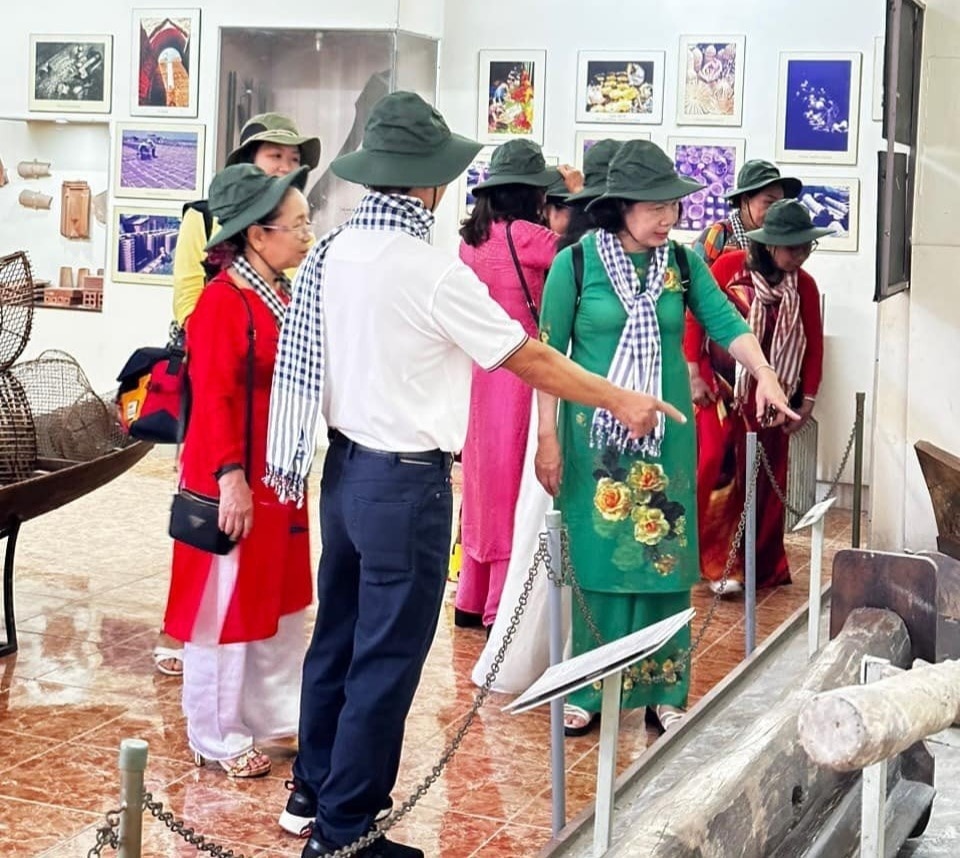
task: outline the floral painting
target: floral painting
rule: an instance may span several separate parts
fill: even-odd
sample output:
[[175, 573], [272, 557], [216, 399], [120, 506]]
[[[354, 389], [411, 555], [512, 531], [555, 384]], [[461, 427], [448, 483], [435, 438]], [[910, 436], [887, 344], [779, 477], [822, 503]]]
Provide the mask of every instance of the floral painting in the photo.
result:
[[619, 454], [609, 447], [602, 456], [601, 463], [594, 473], [596, 484], [594, 500], [596, 530], [604, 535], [617, 537], [622, 543], [613, 556], [613, 563], [628, 568], [636, 564], [638, 557], [650, 564], [661, 576], [669, 576], [677, 569], [678, 558], [671, 547], [683, 548], [687, 547], [686, 508], [669, 497], [670, 479], [660, 463], [633, 461], [627, 469], [619, 464]]
[[662, 115], [664, 54], [660, 52], [581, 52], [579, 56], [576, 119], [580, 122], [626, 123], [661, 123]]
[[543, 85], [545, 58], [545, 51], [480, 51], [480, 79], [478, 95], [478, 135], [484, 142], [499, 143], [511, 138], [524, 137], [543, 143]]
[[677, 232], [688, 234], [680, 238], [694, 238], [706, 227], [726, 217], [728, 213], [728, 205], [725, 196], [735, 185], [737, 171], [742, 163], [745, 144], [743, 140], [708, 140], [692, 138], [669, 138], [668, 149], [680, 176], [702, 183], [705, 187], [683, 199], [681, 215], [676, 227]]
[[841, 54], [787, 54], [781, 56], [777, 143], [777, 160], [789, 162], [856, 164], [857, 154], [861, 54], [857, 53]]
[[741, 36], [682, 36], [680, 47], [680, 73], [677, 124], [741, 126], [742, 122], [745, 38]]

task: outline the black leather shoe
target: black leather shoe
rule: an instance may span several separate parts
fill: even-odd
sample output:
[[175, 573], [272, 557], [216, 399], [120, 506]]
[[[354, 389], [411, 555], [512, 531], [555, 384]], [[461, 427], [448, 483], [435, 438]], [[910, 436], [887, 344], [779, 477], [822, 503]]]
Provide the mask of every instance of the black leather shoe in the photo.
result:
[[[422, 850], [391, 841], [381, 837], [368, 846], [356, 853], [356, 858], [426, 858]], [[322, 856], [332, 855], [339, 847], [329, 845], [314, 837], [310, 837], [301, 854], [301, 858], [322, 858]]]
[[299, 837], [308, 837], [312, 830], [313, 823], [317, 813], [317, 806], [315, 797], [304, 783], [295, 778], [285, 781], [285, 785], [290, 792], [285, 808], [278, 820], [280, 827], [284, 830]]

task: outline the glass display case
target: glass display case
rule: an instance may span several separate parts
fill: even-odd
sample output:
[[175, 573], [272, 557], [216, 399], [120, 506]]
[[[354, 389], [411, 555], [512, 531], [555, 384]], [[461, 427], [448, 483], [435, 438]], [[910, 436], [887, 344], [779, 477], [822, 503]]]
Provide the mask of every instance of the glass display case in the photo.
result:
[[308, 179], [307, 191], [315, 230], [318, 235], [345, 219], [362, 193], [362, 188], [338, 180], [329, 170], [329, 162], [338, 155], [358, 148], [370, 107], [386, 93], [399, 89], [413, 90], [432, 103], [436, 103], [438, 44], [436, 40], [397, 31], [370, 31], [221, 28], [219, 94], [216, 141], [216, 169], [222, 168], [229, 152], [238, 144], [241, 127], [251, 116], [272, 110], [293, 117], [302, 133], [319, 137], [322, 145], [321, 162]]

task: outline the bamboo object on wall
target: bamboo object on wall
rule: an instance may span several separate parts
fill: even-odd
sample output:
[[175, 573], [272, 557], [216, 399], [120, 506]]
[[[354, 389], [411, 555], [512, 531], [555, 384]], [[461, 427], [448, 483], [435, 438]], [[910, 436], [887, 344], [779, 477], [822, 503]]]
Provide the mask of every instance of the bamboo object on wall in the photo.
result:
[[1, 158], [0, 161], [0, 188], [8, 184], [8, 177], [7, 173]]
[[17, 173], [24, 179], [41, 178], [50, 176], [50, 162], [42, 162], [34, 158], [32, 161], [22, 161], [17, 164]]
[[63, 236], [70, 239], [84, 239], [89, 238], [90, 216], [90, 203], [91, 193], [87, 181], [63, 181], [61, 191], [61, 214], [60, 231]]
[[49, 210], [52, 202], [52, 197], [33, 190], [24, 190], [18, 195], [19, 203], [26, 208], [41, 210]]

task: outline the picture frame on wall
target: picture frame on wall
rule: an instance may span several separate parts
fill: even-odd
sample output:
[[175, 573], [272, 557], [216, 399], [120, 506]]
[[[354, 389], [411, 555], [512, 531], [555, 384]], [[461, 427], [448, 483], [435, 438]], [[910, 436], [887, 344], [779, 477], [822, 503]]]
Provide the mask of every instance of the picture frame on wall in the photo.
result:
[[115, 129], [113, 191], [114, 196], [120, 198], [178, 199], [187, 201], [203, 197], [203, 166], [205, 126], [201, 124], [170, 124], [125, 122], [117, 124]]
[[854, 177], [814, 176], [800, 176], [803, 187], [798, 201], [807, 209], [815, 226], [834, 229], [833, 234], [818, 239], [819, 249], [827, 251], [856, 252], [859, 248], [859, 225], [860, 181]]
[[578, 55], [576, 122], [662, 124], [664, 81], [664, 51], [580, 51]]
[[131, 87], [131, 116], [194, 117], [198, 116], [198, 87], [200, 28], [200, 8], [165, 9], [134, 9], [132, 35], [134, 80]]
[[51, 35], [31, 35], [29, 41], [29, 84], [28, 106], [31, 111], [56, 112], [109, 113], [111, 109], [113, 36], [108, 35], [55, 34]]
[[741, 35], [682, 35], [680, 39], [678, 92], [676, 121], [678, 125], [742, 126], [745, 56], [745, 36]]
[[539, 144], [543, 143], [544, 119], [546, 50], [481, 50], [479, 54], [478, 113], [477, 135], [481, 142], [495, 144], [514, 138], [530, 139]]
[[111, 234], [112, 278], [114, 282], [138, 284], [173, 286], [173, 258], [182, 219], [182, 210], [180, 206], [162, 206], [140, 205], [132, 203], [116, 204], [113, 209]]
[[668, 138], [667, 153], [681, 176], [702, 183], [705, 187], [683, 199], [681, 216], [673, 232], [673, 237], [681, 241], [692, 241], [707, 227], [729, 215], [729, 206], [724, 195], [735, 187], [737, 173], [744, 162], [745, 152], [745, 140], [740, 138], [707, 138], [672, 136]]
[[857, 52], [815, 53], [786, 52], [780, 54], [776, 151], [776, 160], [787, 163], [815, 163], [853, 165], [857, 163], [861, 75], [861, 54]]
[[[472, 191], [474, 187], [489, 178], [489, 163], [496, 146], [489, 145], [482, 148], [465, 172], [461, 184], [458, 224], [472, 213], [476, 201]], [[544, 160], [548, 166], [558, 166], [560, 159], [556, 156], [545, 155]]]
[[578, 130], [575, 134], [575, 149], [574, 153], [575, 165], [579, 170], [583, 170], [584, 157], [586, 153], [593, 145], [601, 140], [608, 139], [623, 141], [642, 139], [648, 140], [652, 139], [652, 133], [634, 130], [625, 130], [621, 127], [607, 128], [594, 127], [589, 130]]

